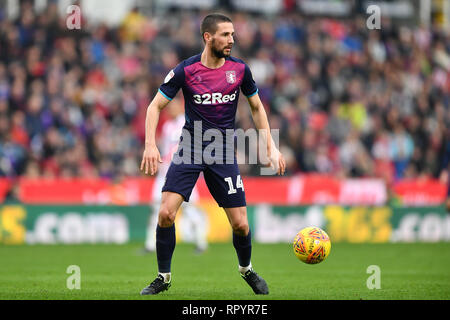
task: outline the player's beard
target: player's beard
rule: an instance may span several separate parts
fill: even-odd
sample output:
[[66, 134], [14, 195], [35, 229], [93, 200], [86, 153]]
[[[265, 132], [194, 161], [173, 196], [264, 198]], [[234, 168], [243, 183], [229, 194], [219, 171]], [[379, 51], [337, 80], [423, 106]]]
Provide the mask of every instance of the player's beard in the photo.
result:
[[225, 50], [228, 46], [227, 46], [222, 49], [218, 49], [216, 46], [215, 40], [213, 38], [211, 49], [212, 54], [218, 58], [226, 58], [230, 56], [231, 54], [231, 50], [230, 48], [230, 53], [227, 54], [224, 52]]

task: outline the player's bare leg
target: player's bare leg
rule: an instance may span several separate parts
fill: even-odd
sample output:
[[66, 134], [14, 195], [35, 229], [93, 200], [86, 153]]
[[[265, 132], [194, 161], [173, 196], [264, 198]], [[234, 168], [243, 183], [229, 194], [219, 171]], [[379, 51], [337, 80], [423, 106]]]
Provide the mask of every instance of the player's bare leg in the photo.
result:
[[174, 223], [177, 212], [184, 200], [184, 199], [180, 194], [173, 192], [166, 191], [162, 193], [162, 198], [158, 216], [158, 226], [163, 227], [171, 227]]
[[233, 245], [235, 248], [239, 262], [239, 271], [242, 277], [251, 287], [256, 294], [268, 294], [268, 286], [264, 279], [257, 274], [253, 269], [251, 263], [251, 233], [248, 222], [246, 207], [236, 207], [234, 208], [224, 208], [233, 231]]
[[247, 216], [247, 212], [246, 207], [237, 207], [233, 208], [224, 208], [225, 211], [227, 215], [227, 217], [233, 230], [233, 232], [241, 236], [245, 236], [250, 232], [249, 228]]
[[163, 192], [158, 217], [158, 223], [156, 233], [156, 252], [158, 264], [158, 276], [152, 283], [141, 291], [141, 295], [152, 295], [167, 290], [171, 284], [171, 263], [172, 257], [175, 247], [176, 240], [175, 233], [175, 227], [174, 223], [177, 212], [184, 200], [184, 199], [180, 194], [172, 192]]

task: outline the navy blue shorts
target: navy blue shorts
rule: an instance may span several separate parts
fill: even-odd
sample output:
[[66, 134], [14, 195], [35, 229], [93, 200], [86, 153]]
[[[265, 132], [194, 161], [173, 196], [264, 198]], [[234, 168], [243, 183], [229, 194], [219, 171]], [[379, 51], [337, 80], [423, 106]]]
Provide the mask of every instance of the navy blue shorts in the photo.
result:
[[187, 164], [183, 163], [179, 164], [172, 162], [166, 175], [166, 180], [161, 192], [170, 191], [182, 195], [185, 201], [189, 201], [191, 193], [199, 176], [200, 172], [203, 172], [206, 184], [210, 192], [220, 207], [229, 208], [246, 206], [245, 193], [237, 162], [233, 164]]

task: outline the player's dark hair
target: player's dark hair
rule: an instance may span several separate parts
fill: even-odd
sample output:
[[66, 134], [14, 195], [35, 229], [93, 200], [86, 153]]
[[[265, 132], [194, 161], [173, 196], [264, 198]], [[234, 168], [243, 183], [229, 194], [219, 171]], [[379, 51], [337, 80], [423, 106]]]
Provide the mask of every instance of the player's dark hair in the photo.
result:
[[221, 14], [215, 13], [216, 14], [211, 14], [206, 16], [203, 20], [201, 26], [201, 35], [204, 42], [205, 42], [204, 35], [205, 31], [206, 32], [213, 34], [217, 31], [218, 27], [217, 25], [220, 23], [225, 22], [233, 22], [230, 18], [226, 16]]

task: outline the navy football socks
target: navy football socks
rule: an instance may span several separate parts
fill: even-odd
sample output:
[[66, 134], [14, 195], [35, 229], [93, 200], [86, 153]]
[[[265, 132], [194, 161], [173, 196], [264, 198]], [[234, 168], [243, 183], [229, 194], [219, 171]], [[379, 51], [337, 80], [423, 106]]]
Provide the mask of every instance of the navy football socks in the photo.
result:
[[233, 232], [233, 245], [236, 251], [238, 257], [239, 263], [240, 266], [245, 267], [250, 265], [251, 259], [251, 248], [252, 250], [251, 241], [251, 232], [249, 229], [249, 232], [247, 236], [242, 236], [238, 235]]
[[156, 251], [158, 266], [158, 271], [161, 273], [171, 273], [171, 261], [173, 253], [175, 248], [176, 240], [175, 227], [175, 223], [170, 227], [163, 228], [158, 225], [156, 231]]

